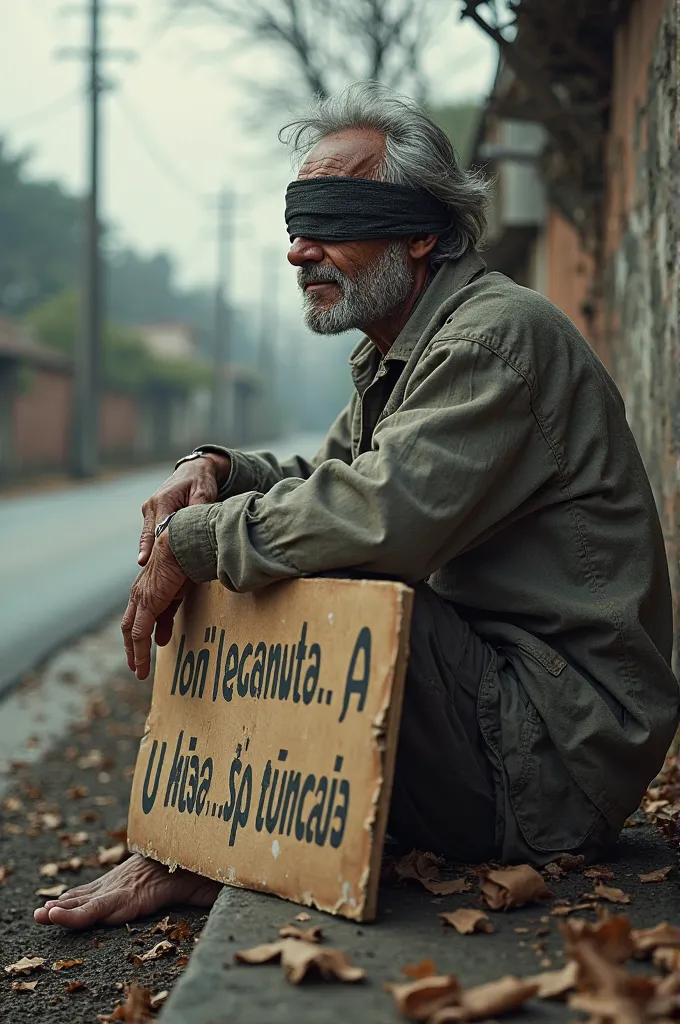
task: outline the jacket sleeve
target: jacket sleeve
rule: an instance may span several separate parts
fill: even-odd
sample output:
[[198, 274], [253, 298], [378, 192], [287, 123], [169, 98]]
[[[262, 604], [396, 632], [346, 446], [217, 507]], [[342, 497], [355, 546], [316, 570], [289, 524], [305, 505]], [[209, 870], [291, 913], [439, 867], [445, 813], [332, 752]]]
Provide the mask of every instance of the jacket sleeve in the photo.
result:
[[265, 493], [251, 492], [228, 499], [223, 505], [197, 506], [178, 511], [170, 526], [170, 544], [183, 569], [198, 583], [218, 577], [226, 587], [239, 592], [253, 590], [280, 579], [345, 568], [388, 575], [412, 583], [427, 577], [510, 515], [544, 482], [539, 475], [553, 472], [548, 457], [529, 458], [529, 446], [540, 443], [540, 433], [532, 413], [530, 391], [522, 375], [500, 357], [475, 341], [450, 339], [435, 342], [417, 364], [400, 408], [380, 421], [373, 435], [373, 448], [350, 463], [330, 454], [306, 479], [282, 479]]
[[351, 460], [351, 425], [355, 399], [353, 398], [336, 419], [326, 435], [323, 445], [310, 461], [296, 454], [285, 461], [279, 461], [273, 453], [264, 451], [246, 452], [218, 446], [231, 462], [231, 470], [227, 480], [220, 490], [217, 500], [221, 502], [232, 496], [251, 491], [266, 493], [279, 481], [292, 478], [306, 480], [322, 462], [334, 457], [349, 464]]

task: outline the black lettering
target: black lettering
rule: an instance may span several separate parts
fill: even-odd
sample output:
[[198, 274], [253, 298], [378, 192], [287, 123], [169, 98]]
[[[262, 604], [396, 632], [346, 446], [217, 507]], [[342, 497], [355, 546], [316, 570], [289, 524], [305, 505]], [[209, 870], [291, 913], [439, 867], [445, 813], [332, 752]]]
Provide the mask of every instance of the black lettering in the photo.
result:
[[211, 757], [208, 757], [203, 764], [201, 771], [201, 781], [198, 790], [195, 807], [196, 815], [199, 816], [202, 814], [206, 799], [211, 786], [213, 771], [213, 761]]
[[250, 675], [250, 695], [255, 698], [260, 698], [263, 683], [267, 651], [267, 647], [265, 643], [260, 641], [255, 649], [255, 660]]
[[290, 653], [290, 658], [288, 658], [288, 647], [287, 643], [284, 647], [281, 670], [279, 676], [279, 681], [278, 696], [280, 700], [287, 700], [289, 696], [293, 677], [293, 664], [295, 656], [296, 645], [292, 645]]
[[247, 643], [244, 648], [240, 659], [238, 668], [237, 691], [239, 696], [244, 697], [248, 695], [249, 673], [243, 674], [246, 659], [252, 655], [253, 651], [253, 647], [251, 643]]
[[[163, 807], [168, 807], [169, 801], [174, 808], [176, 802], [177, 794], [183, 763], [183, 757], [180, 756], [180, 752], [183, 741], [184, 731], [182, 730], [179, 734], [171, 768], [167, 784]], [[170, 791], [174, 785], [174, 789], [171, 802], [170, 800]]]
[[235, 783], [236, 775], [240, 774], [242, 767], [241, 754], [242, 748], [241, 744], [237, 744], [236, 753], [230, 769], [229, 786], [229, 800], [224, 802], [222, 815], [222, 819], [226, 822], [230, 819], [235, 807], [236, 801], [236, 790]]
[[[360, 632], [353, 651], [347, 675], [342, 711], [339, 720], [341, 724], [346, 716], [351, 694], [356, 693], [359, 698], [357, 708], [359, 712], [363, 710], [366, 699], [370, 676], [371, 652], [371, 633], [369, 627], [363, 627]], [[361, 676], [355, 677], [358, 658], [363, 652], [363, 672]]]
[[295, 836], [298, 841], [302, 841], [305, 836], [305, 823], [302, 817], [304, 810], [304, 805], [305, 799], [308, 793], [313, 791], [316, 784], [316, 776], [310, 772], [305, 779], [301, 792], [297, 810], [295, 829]]
[[[234, 845], [238, 828], [244, 828], [248, 821], [252, 792], [252, 766], [248, 763], [244, 769], [238, 793], [237, 801], [230, 832], [229, 843], [230, 847]], [[244, 791], [247, 787], [247, 794], [244, 801]]]
[[[269, 695], [273, 698], [276, 694], [278, 677], [280, 669], [281, 653], [281, 643], [270, 646], [269, 651], [264, 689], [264, 698], [266, 699]], [[269, 694], [270, 680], [273, 671], [273, 678], [271, 688], [271, 694]]]
[[222, 659], [225, 633], [224, 629], [220, 629], [220, 633], [217, 657], [213, 685], [213, 693], [212, 697], [213, 701], [216, 701], [219, 690], [219, 685]]
[[158, 747], [158, 740], [154, 740], [147, 768], [143, 787], [142, 798], [142, 809], [144, 814], [149, 814], [154, 805], [157, 794], [161, 774], [165, 755], [167, 747], [167, 743], [163, 741], [154, 780], [153, 789], [149, 794], [149, 784]]
[[174, 695], [176, 691], [182, 659], [185, 643], [185, 634], [182, 634], [176, 659], [172, 685], [171, 690], [171, 695]]
[[229, 647], [226, 658], [223, 680], [222, 681], [222, 690], [223, 698], [227, 701], [231, 701], [233, 696], [233, 683], [229, 682], [237, 676], [239, 655], [238, 646], [234, 643]]
[[179, 683], [179, 691], [180, 695], [185, 696], [191, 687], [194, 671], [195, 656], [193, 651], [189, 651], [185, 657], [181, 672]]
[[318, 845], [322, 845], [318, 840], [320, 822], [324, 811], [326, 798], [328, 791], [328, 780], [326, 776], [320, 776], [316, 791], [317, 800], [308, 817], [306, 829], [306, 842], [309, 844], [315, 841]]
[[[269, 796], [265, 823], [267, 831], [271, 834], [276, 828], [279, 818], [287, 775], [287, 771], [283, 772], [280, 789], [278, 787], [279, 773], [278, 767], [274, 772], [274, 776]], [[275, 809], [273, 811], [274, 799], [278, 789], [278, 798]]]
[[350, 786], [348, 781], [343, 779], [340, 783], [340, 794], [343, 799], [342, 806], [338, 805], [335, 809], [334, 820], [339, 819], [339, 825], [333, 829], [331, 833], [330, 844], [333, 848], [338, 848], [341, 844], [344, 834], [349, 806], [350, 794]]
[[[196, 668], [192, 684], [192, 691], [191, 696], [195, 698], [198, 689], [198, 697], [202, 698], [204, 693], [205, 685], [209, 663], [210, 656], [210, 652], [207, 648], [203, 648], [198, 654], [196, 662]], [[199, 673], [200, 675], [200, 686], [199, 683]]]
[[255, 825], [256, 831], [261, 832], [264, 824], [264, 818], [263, 811], [265, 798], [271, 777], [272, 765], [271, 760], [268, 760], [265, 767], [261, 783], [261, 790], [256, 817]]
[[309, 649], [309, 658], [315, 661], [308, 666], [303, 685], [303, 703], [310, 704], [314, 698], [319, 678], [320, 670], [321, 652], [319, 643], [313, 643]]
[[301, 778], [301, 774], [299, 771], [295, 772], [291, 770], [289, 774], [283, 806], [279, 822], [279, 834], [283, 834], [287, 814], [288, 816], [288, 823], [285, 835], [290, 836], [294, 821], [295, 811], [299, 794]]
[[300, 639], [297, 646], [296, 665], [293, 696], [293, 701], [298, 704], [301, 698], [299, 686], [300, 682], [301, 666], [306, 657], [307, 649], [305, 644], [307, 629], [307, 622], [305, 621], [302, 626]]
[[189, 760], [191, 773], [188, 780], [188, 790], [186, 798], [186, 806], [189, 813], [193, 813], [195, 806], [198, 790], [200, 761], [198, 755], [193, 754]]
[[325, 844], [327, 838], [339, 780], [333, 777], [331, 784], [331, 790], [326, 805], [326, 810], [325, 819], [321, 825], [321, 813], [319, 816], [315, 837], [315, 843], [321, 847]]

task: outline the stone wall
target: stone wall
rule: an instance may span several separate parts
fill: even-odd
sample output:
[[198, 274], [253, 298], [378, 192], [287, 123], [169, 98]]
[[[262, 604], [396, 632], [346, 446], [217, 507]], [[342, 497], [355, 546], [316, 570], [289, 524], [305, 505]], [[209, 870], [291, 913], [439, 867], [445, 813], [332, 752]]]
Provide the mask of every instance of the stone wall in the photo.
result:
[[608, 183], [602, 315], [595, 345], [622, 391], [629, 419], [651, 479], [664, 528], [675, 603], [675, 665], [679, 666], [680, 606], [680, 331], [679, 327], [680, 251], [680, 184], [678, 72], [678, 17], [680, 5], [676, 0], [637, 0], [617, 39], [613, 96], [612, 125], [608, 145]]

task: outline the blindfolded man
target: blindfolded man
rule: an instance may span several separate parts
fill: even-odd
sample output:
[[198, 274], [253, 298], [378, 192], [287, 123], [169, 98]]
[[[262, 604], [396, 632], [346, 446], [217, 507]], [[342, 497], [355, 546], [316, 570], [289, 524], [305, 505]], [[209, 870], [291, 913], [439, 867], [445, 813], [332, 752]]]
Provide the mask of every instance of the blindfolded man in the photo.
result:
[[[239, 593], [309, 574], [380, 575], [404, 581], [415, 589], [411, 644], [389, 829], [405, 846], [435, 851], [459, 861], [495, 859], [543, 864], [566, 852], [597, 858], [611, 845], [661, 764], [678, 720], [678, 687], [670, 669], [671, 601], [662, 534], [649, 484], [614, 384], [574, 325], [550, 301], [496, 273], [488, 273], [476, 249], [484, 234], [487, 184], [460, 168], [446, 136], [420, 109], [375, 85], [361, 84], [323, 103], [289, 127], [294, 148], [306, 155], [297, 179], [288, 188], [286, 216], [307, 325], [321, 335], [359, 328], [366, 334], [350, 360], [355, 390], [313, 461], [243, 453], [209, 444], [178, 463], [175, 473], [145, 505], [140, 561], [146, 568], [133, 587], [123, 629], [129, 666], [142, 679], [149, 674], [152, 633], [167, 644], [183, 584], [217, 579]], [[210, 904], [220, 886], [136, 855], [99, 881], [70, 891], [36, 911], [37, 921], [74, 927], [123, 922], [173, 901]]]

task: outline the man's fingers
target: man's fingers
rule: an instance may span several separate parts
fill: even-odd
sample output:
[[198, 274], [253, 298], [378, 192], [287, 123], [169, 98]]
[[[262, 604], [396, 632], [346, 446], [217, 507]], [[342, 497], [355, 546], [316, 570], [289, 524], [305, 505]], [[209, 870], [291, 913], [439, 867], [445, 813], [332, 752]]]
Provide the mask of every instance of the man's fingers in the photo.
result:
[[175, 615], [181, 604], [181, 598], [173, 601], [165, 611], [161, 612], [157, 619], [154, 638], [156, 643], [159, 647], [165, 646], [170, 642], [172, 635]]
[[141, 680], [146, 679], [150, 673], [151, 653], [151, 639], [156, 621], [156, 617], [150, 609], [137, 605], [135, 617], [130, 633], [132, 642], [134, 662], [137, 678]]
[[157, 513], [156, 508], [143, 506], [144, 521], [140, 539], [138, 560], [138, 564], [142, 566], [146, 565], [153, 549], [155, 537], [156, 517]]
[[135, 618], [136, 612], [136, 604], [131, 597], [121, 623], [121, 629], [123, 636], [123, 642], [128, 666], [131, 672], [135, 672], [136, 668], [134, 652], [134, 647], [131, 633]]

